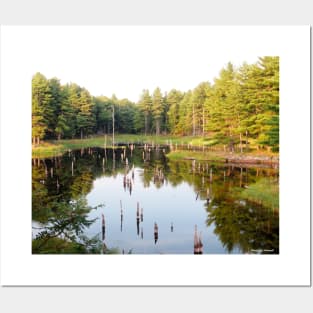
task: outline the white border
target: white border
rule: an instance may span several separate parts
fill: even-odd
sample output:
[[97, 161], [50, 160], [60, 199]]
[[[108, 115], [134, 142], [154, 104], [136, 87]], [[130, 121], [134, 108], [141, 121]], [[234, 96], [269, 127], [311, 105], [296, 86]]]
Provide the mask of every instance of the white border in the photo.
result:
[[[30, 127], [31, 119], [30, 94], [31, 74], [27, 70], [27, 59], [23, 59], [23, 52], [31, 50], [27, 43], [27, 36], [19, 39], [18, 46], [15, 38], [10, 38], [10, 26], [1, 28], [1, 211], [1, 284], [6, 285], [234, 285], [310, 285], [310, 277], [310, 138], [310, 28], [306, 26], [251, 27], [257, 38], [251, 38], [251, 46], [262, 49], [262, 41], [271, 40], [273, 47], [266, 55], [279, 55], [281, 62], [281, 100], [280, 113], [281, 125], [280, 220], [280, 256], [237, 255], [169, 256], [93, 256], [39, 256], [31, 255], [30, 225], [31, 217], [31, 167]], [[235, 28], [240, 32], [245, 30], [248, 26]]]

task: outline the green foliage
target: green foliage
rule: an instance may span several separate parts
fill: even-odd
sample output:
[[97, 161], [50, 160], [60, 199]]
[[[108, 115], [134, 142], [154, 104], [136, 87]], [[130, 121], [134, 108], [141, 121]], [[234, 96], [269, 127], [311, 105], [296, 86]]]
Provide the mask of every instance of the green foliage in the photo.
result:
[[149, 93], [149, 90], [146, 90], [144, 89], [140, 100], [139, 101], [138, 105], [139, 109], [142, 113], [144, 117], [144, 132], [146, 136], [150, 130], [151, 124], [152, 99]]
[[53, 245], [61, 243], [57, 238], [63, 239], [65, 246], [62, 245], [63, 248], [71, 251], [77, 249], [81, 252], [85, 250], [89, 252], [90, 248], [94, 248], [95, 241], [87, 238], [83, 236], [84, 230], [94, 223], [96, 219], [87, 219], [88, 214], [93, 208], [89, 207], [85, 198], [80, 197], [76, 201], [62, 202], [54, 202], [53, 214], [48, 214], [45, 226], [41, 228], [33, 241], [33, 253], [40, 253], [43, 248], [53, 239]]
[[163, 106], [162, 95], [160, 89], [161, 88], [156, 88], [153, 94], [152, 103], [152, 111], [153, 117], [155, 124], [155, 129], [156, 135], [159, 135], [160, 133], [160, 128], [161, 118], [163, 110]]
[[192, 92], [191, 90], [184, 94], [184, 95], [180, 103], [179, 108], [179, 120], [175, 127], [175, 131], [174, 132], [175, 134], [184, 135], [191, 135], [192, 133], [192, 123], [189, 121], [192, 121], [192, 109], [191, 102], [192, 96]]
[[49, 122], [49, 117], [51, 116], [50, 111], [51, 107], [50, 106], [51, 93], [50, 92], [48, 80], [40, 73], [36, 73], [32, 80], [32, 135], [33, 143], [39, 143], [41, 138], [43, 139], [48, 128]]
[[219, 161], [225, 162], [225, 159], [223, 156], [216, 153], [209, 152], [203, 153], [204, 152], [190, 151], [173, 151], [169, 153], [168, 152], [167, 157], [171, 160], [189, 160], [194, 159], [199, 161], [208, 160], [216, 162]]
[[279, 151], [279, 57], [259, 57], [259, 62], [250, 65], [245, 63], [237, 69], [230, 62], [222, 69], [212, 85], [207, 82], [202, 82], [192, 90], [185, 92], [173, 89], [168, 93], [162, 94], [160, 88], [156, 88], [151, 95], [148, 89], [144, 89], [137, 104], [125, 99], [120, 100], [114, 95], [110, 98], [104, 96], [92, 97], [88, 91], [74, 83], [62, 86], [57, 78], [47, 79], [40, 73], [34, 75], [32, 83], [32, 133], [33, 143], [38, 145], [41, 139], [86, 138], [94, 134], [108, 134], [112, 132], [113, 126], [112, 111], [114, 107], [114, 127], [116, 133], [123, 133], [136, 134], [143, 133], [147, 135], [154, 133], [158, 136], [165, 133], [182, 136], [187, 135], [209, 137], [218, 144], [225, 145], [224, 149], [231, 152], [237, 151], [246, 152], [253, 147], [250, 143], [255, 143], [258, 149], [269, 148], [273, 151]]
[[[216, 233], [223, 244], [230, 251], [239, 246], [244, 251], [248, 252], [252, 248], [278, 249], [278, 185], [277, 170], [269, 168], [243, 168], [226, 164], [217, 164], [219, 154], [205, 153], [197, 151], [171, 151], [169, 160], [159, 153], [159, 149], [152, 149], [149, 161], [142, 160], [142, 149], [136, 147], [133, 151], [131, 162], [137, 168], [143, 168], [140, 178], [145, 186], [154, 185], [157, 189], [161, 186], [160, 181], [155, 179], [155, 167], [162, 168], [166, 183], [175, 186], [185, 182], [192, 186], [200, 199], [206, 200], [209, 193], [211, 201], [205, 203], [204, 207], [207, 211], [207, 225], [214, 224]], [[112, 149], [106, 149], [107, 160], [103, 169], [104, 148], [74, 150], [67, 152], [61, 157], [55, 157], [48, 159], [34, 159], [32, 170], [32, 220], [38, 222], [33, 224], [38, 232], [33, 239], [33, 253], [118, 253], [118, 249], [107, 249], [97, 237], [89, 238], [83, 236], [86, 229], [95, 221], [94, 216], [100, 216], [101, 211], [89, 213], [94, 209], [86, 205], [86, 195], [90, 192], [94, 180], [100, 177], [121, 174], [125, 173], [125, 162], [116, 162], [113, 171]], [[120, 140], [126, 142], [147, 139], [150, 143], [155, 139], [170, 140], [168, 136], [158, 136], [140, 137], [136, 135], [121, 135]], [[209, 157], [210, 162], [190, 161], [191, 158], [200, 159], [199, 154], [204, 158]], [[179, 137], [172, 137], [173, 146], [183, 140]], [[193, 137], [183, 138], [185, 144], [191, 141]], [[213, 182], [210, 181], [210, 169], [213, 170]], [[116, 155], [120, 155], [124, 148], [119, 147]], [[198, 143], [211, 141], [198, 138]], [[74, 159], [74, 176], [72, 172], [72, 163]], [[126, 146], [128, 156], [131, 151]], [[76, 140], [76, 142], [85, 142], [85, 140]], [[53, 175], [50, 173], [53, 167]]]
[[266, 207], [272, 208], [272, 209], [277, 211], [279, 207], [279, 189], [278, 180], [274, 180], [270, 178], [262, 178], [256, 183], [251, 185], [241, 193], [242, 197], [251, 201], [259, 203]]
[[210, 86], [210, 84], [206, 82], [200, 84], [193, 90], [191, 102], [192, 102], [192, 119], [193, 131], [193, 135], [205, 134], [206, 124], [208, 120], [207, 108], [205, 104], [209, 96]]
[[179, 113], [180, 109], [180, 103], [183, 97], [183, 94], [179, 91], [173, 89], [168, 93], [167, 97], [167, 101], [169, 108], [167, 113], [168, 117], [168, 127], [170, 132], [174, 134], [177, 133], [177, 129], [176, 129], [179, 122], [180, 117]]

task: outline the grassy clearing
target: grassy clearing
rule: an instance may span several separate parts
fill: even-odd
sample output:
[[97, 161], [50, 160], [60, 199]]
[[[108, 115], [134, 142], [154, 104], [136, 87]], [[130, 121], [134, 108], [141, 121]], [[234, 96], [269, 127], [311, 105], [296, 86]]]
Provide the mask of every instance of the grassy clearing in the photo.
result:
[[[197, 136], [199, 137], [187, 136], [182, 137], [178, 136], [162, 135], [158, 136], [152, 135], [122, 134], [115, 134], [115, 144], [139, 143], [156, 144], [172, 144], [176, 151], [173, 151], [167, 155], [171, 159], [189, 159], [193, 158], [199, 160], [211, 160], [222, 161], [231, 155], [224, 151], [224, 145], [217, 145], [215, 140], [207, 137]], [[32, 152], [32, 157], [45, 157], [61, 155], [68, 150], [70, 150], [92, 147], [102, 147], [106, 146], [108, 148], [112, 147], [112, 135], [103, 136], [105, 135], [84, 139], [54, 140], [43, 142], [38, 146], [33, 147]], [[248, 153], [244, 153], [245, 156], [264, 156], [262, 157], [275, 156], [279, 154], [266, 151], [257, 151], [255, 150]], [[214, 151], [202, 151], [202, 148], [206, 149], [214, 147]], [[188, 144], [191, 150], [185, 150]], [[198, 151], [190, 151], [194, 148], [200, 150]], [[239, 153], [235, 153], [230, 156], [239, 155]], [[180, 149], [183, 144], [185, 149]], [[177, 144], [178, 149], [175, 148]]]
[[46, 157], [58, 155], [61, 155], [67, 149], [61, 144], [54, 144], [49, 142], [46, 142], [42, 143], [38, 146], [34, 147], [33, 145], [32, 150], [32, 157]]
[[[112, 138], [111, 134], [106, 136], [100, 136], [84, 139], [53, 140], [49, 141], [43, 142], [38, 146], [33, 147], [32, 152], [32, 157], [47, 157], [52, 156], [61, 155], [68, 150], [78, 149], [92, 147], [104, 147], [106, 143], [106, 148], [112, 147]], [[164, 144], [171, 144], [185, 145], [190, 144], [195, 138], [191, 136], [186, 137], [172, 136], [162, 135], [158, 136], [148, 135], [118, 134], [119, 135], [115, 135], [115, 144], [131, 143]]]
[[262, 178], [256, 183], [250, 186], [242, 192], [241, 196], [244, 198], [249, 200], [255, 202], [262, 204], [266, 207], [271, 207], [274, 211], [278, 211], [279, 207], [279, 186], [278, 181], [273, 181], [273, 179], [266, 178]]
[[58, 140], [54, 140], [41, 143], [40, 145], [32, 148], [32, 157], [46, 157], [60, 155], [69, 150], [73, 150], [78, 149], [92, 147], [104, 147], [105, 143], [107, 148], [112, 147], [112, 141], [111, 137], [107, 137], [106, 141], [104, 137], [92, 137], [94, 138], [80, 139]]
[[210, 152], [190, 151], [182, 151], [176, 150], [178, 151], [172, 151], [166, 155], [170, 160], [183, 160], [194, 159], [200, 161], [210, 161], [223, 162], [225, 161], [225, 157], [217, 152]]
[[[221, 162], [236, 163], [265, 164], [265, 163], [269, 164], [272, 162], [277, 162], [278, 154], [268, 153], [260, 153], [256, 151], [247, 153], [233, 153], [225, 152], [222, 150], [213, 149], [215, 150], [198, 150], [198, 151], [174, 149], [166, 155], [170, 160], [183, 160], [194, 159], [198, 161], [212, 161]], [[271, 161], [269, 161], [271, 157], [276, 157]]]

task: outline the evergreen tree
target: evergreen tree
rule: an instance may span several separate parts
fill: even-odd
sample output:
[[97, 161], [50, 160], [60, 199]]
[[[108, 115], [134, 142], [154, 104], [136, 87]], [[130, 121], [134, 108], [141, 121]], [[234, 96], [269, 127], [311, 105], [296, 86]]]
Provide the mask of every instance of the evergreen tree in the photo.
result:
[[263, 137], [259, 136], [259, 140], [261, 144], [269, 145], [275, 152], [279, 150], [279, 57], [264, 57], [259, 59], [258, 65], [262, 69], [263, 73], [263, 80], [262, 97], [264, 109], [264, 127], [263, 129], [264, 133]]
[[77, 117], [77, 127], [80, 132], [81, 136], [82, 139], [85, 133], [85, 135], [86, 135], [90, 134], [93, 126], [94, 120], [93, 121], [92, 110], [94, 103], [93, 105], [92, 99], [90, 94], [86, 89], [82, 89], [81, 93], [80, 94], [80, 100], [79, 98], [80, 105]]
[[39, 144], [41, 139], [43, 139], [48, 128], [48, 122], [46, 118], [48, 114], [47, 113], [51, 96], [49, 85], [48, 81], [45, 76], [37, 72], [32, 79], [32, 140], [33, 144]]
[[32, 77], [32, 144], [39, 144], [41, 139], [81, 137], [96, 133], [110, 133], [113, 128], [112, 115], [114, 111], [114, 121], [115, 132], [126, 133], [133, 133], [144, 132], [146, 135], [154, 130], [157, 136], [163, 132], [180, 135], [200, 135], [215, 138], [215, 142], [226, 146], [233, 152], [239, 143], [240, 151], [243, 152], [244, 142], [257, 144], [259, 148], [270, 148], [275, 151], [279, 151], [279, 57], [260, 57], [258, 62], [250, 65], [245, 63], [237, 69], [230, 63], [222, 69], [212, 85], [207, 82], [202, 82], [195, 88], [184, 93], [174, 89], [162, 96], [160, 88], [155, 88], [152, 97], [147, 89], [143, 90], [140, 101], [136, 104], [126, 99], [119, 100], [113, 93], [112, 98], [104, 97], [92, 97], [88, 90], [73, 83], [62, 86], [57, 78], [47, 79], [44, 75], [37, 73]]
[[169, 131], [168, 113], [169, 111], [170, 105], [168, 101], [168, 96], [166, 91], [162, 99], [162, 106], [163, 108], [161, 118], [161, 131], [167, 134]]
[[161, 119], [163, 111], [163, 106], [162, 95], [159, 87], [157, 87], [154, 92], [153, 94], [152, 103], [152, 111], [155, 127], [156, 136], [160, 134]]
[[215, 136], [221, 143], [228, 144], [230, 151], [234, 151], [234, 145], [236, 141], [236, 133], [240, 123], [240, 113], [239, 90], [239, 84], [236, 78], [235, 71], [232, 64], [228, 63], [226, 68], [222, 69], [219, 77], [215, 79], [213, 91], [212, 113], [212, 117], [210, 129], [215, 132]]
[[61, 89], [61, 97], [60, 102], [58, 108], [58, 112], [56, 124], [55, 129], [55, 134], [56, 136], [59, 140], [64, 137], [65, 138], [71, 138], [74, 134], [74, 126], [73, 122], [74, 114], [72, 109], [70, 105], [69, 97], [68, 88], [67, 86], [63, 86]]
[[148, 90], [143, 90], [143, 92], [141, 98], [139, 102], [139, 107], [142, 112], [144, 116], [144, 132], [146, 136], [150, 128], [151, 112], [152, 100]]
[[190, 89], [188, 92], [184, 94], [179, 107], [179, 121], [175, 129], [175, 133], [176, 133], [180, 135], [189, 135], [193, 133], [193, 122], [192, 124], [193, 118], [193, 112], [191, 102], [192, 104], [192, 92]]
[[57, 137], [60, 138], [64, 131], [67, 127], [66, 122], [66, 116], [63, 115], [64, 111], [66, 111], [66, 99], [64, 99], [64, 96], [60, 82], [57, 78], [53, 78], [48, 80], [50, 91], [51, 96], [45, 118], [48, 126], [46, 133], [46, 138], [53, 138]]
[[179, 121], [179, 119], [180, 103], [183, 97], [183, 94], [179, 91], [173, 89], [168, 93], [167, 98], [167, 102], [169, 106], [168, 113], [167, 112], [168, 118], [168, 128], [171, 133], [176, 134]]
[[206, 117], [207, 115], [205, 103], [209, 93], [210, 85], [208, 82], [203, 82], [198, 85], [193, 91], [192, 103], [193, 109], [193, 117], [192, 121], [193, 125], [193, 133], [194, 135], [198, 134], [202, 134], [204, 137], [206, 126], [205, 128], [205, 124], [207, 121]]
[[109, 131], [109, 125], [111, 125], [111, 102], [109, 98], [102, 96], [98, 96], [100, 97], [95, 97], [93, 100], [94, 104], [93, 109], [93, 114], [95, 122], [95, 132], [98, 133], [98, 132], [103, 133], [108, 133]]

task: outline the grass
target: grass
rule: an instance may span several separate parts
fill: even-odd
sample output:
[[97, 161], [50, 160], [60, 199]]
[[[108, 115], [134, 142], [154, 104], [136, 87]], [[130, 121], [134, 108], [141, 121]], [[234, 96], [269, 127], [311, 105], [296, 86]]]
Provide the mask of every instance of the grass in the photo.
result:
[[[52, 156], [61, 155], [65, 152], [70, 149], [72, 150], [77, 149], [92, 147], [104, 147], [105, 143], [107, 148], [112, 148], [112, 135], [103, 136], [105, 135], [82, 139], [76, 139], [56, 140], [46, 141], [37, 146], [33, 146], [32, 151], [32, 157], [47, 157]], [[178, 136], [160, 135], [161, 136], [150, 135], [120, 134], [116, 134], [115, 137], [115, 144], [128, 143], [167, 144], [173, 144], [186, 145], [191, 143], [195, 138], [191, 136], [182, 137]]]
[[170, 160], [183, 160], [194, 159], [198, 161], [207, 161], [226, 162], [227, 158], [229, 163], [231, 160], [244, 163], [251, 163], [252, 160], [257, 164], [265, 162], [267, 158], [273, 156], [278, 157], [278, 154], [263, 152], [255, 151], [247, 153], [230, 153], [220, 149], [216, 148], [213, 150], [203, 150], [197, 150], [199, 151], [185, 150], [175, 149], [168, 153], [167, 156]]
[[210, 160], [210, 161], [223, 162], [225, 161], [225, 157], [217, 152], [210, 152], [190, 151], [185, 151], [179, 150], [175, 151], [172, 151], [166, 155], [171, 160], [180, 160], [195, 159], [199, 161]]
[[[105, 137], [92, 137], [94, 138], [80, 139], [56, 140], [49, 141], [43, 142], [38, 146], [32, 148], [32, 157], [46, 157], [58, 155], [62, 155], [65, 151], [71, 150], [92, 147], [104, 147], [105, 143]], [[112, 148], [112, 142], [111, 138], [107, 138], [107, 148]]]
[[66, 152], [66, 148], [61, 144], [55, 144], [48, 142], [44, 142], [37, 146], [32, 148], [32, 157], [46, 157], [58, 155], [62, 155], [65, 150]]
[[[172, 144], [177, 151], [170, 152], [167, 156], [171, 159], [184, 159], [211, 160], [221, 161], [228, 157], [229, 153], [224, 151], [223, 145], [217, 145], [215, 140], [207, 137], [197, 136], [198, 137], [190, 136], [158, 135], [160, 136], [153, 135], [123, 134], [115, 134], [115, 144], [137, 143], [158, 144]], [[44, 142], [37, 146], [33, 146], [32, 153], [32, 157], [45, 157], [62, 155], [65, 151], [91, 147], [104, 147], [105, 143], [107, 148], [112, 148], [112, 135], [103, 136], [103, 135], [84, 139], [53, 140]], [[245, 156], [278, 156], [278, 154], [266, 151], [257, 151], [255, 150], [248, 153], [244, 153]], [[181, 145], [187, 146], [188, 144], [190, 149], [193, 147], [201, 151], [194, 151], [182, 149], [179, 149]], [[214, 151], [202, 151], [202, 147], [207, 148], [214, 147]], [[240, 155], [239, 152], [231, 155]], [[177, 144], [178, 149], [175, 148]]]
[[279, 207], [279, 188], [278, 181], [273, 181], [273, 179], [267, 178], [262, 178], [256, 183], [251, 185], [241, 193], [241, 196], [246, 199], [255, 202], [262, 204], [266, 207], [271, 207], [274, 211], [278, 211]]

